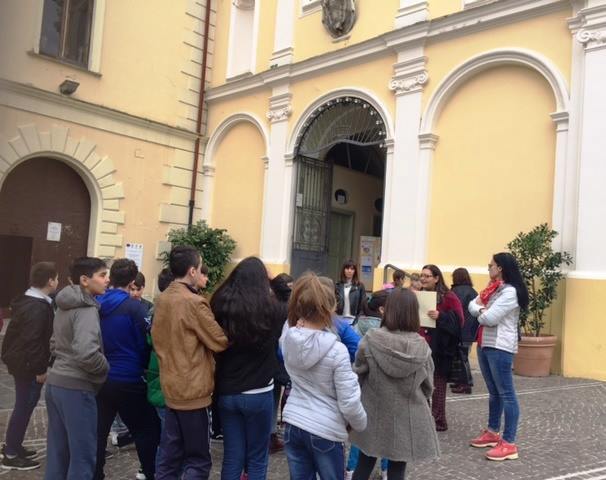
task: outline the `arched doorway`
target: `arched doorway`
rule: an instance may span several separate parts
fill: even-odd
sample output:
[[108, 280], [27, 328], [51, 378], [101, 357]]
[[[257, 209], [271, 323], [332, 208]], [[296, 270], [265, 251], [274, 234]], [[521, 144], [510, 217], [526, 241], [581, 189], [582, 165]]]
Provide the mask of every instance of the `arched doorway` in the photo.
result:
[[[336, 278], [341, 264], [347, 257], [361, 261], [360, 248], [362, 237], [375, 237], [379, 239], [375, 244], [380, 245], [386, 152], [385, 148], [386, 130], [385, 122], [379, 113], [369, 102], [354, 96], [343, 96], [326, 102], [313, 111], [301, 130], [295, 151], [296, 173], [291, 271], [295, 276], [309, 269]], [[372, 276], [372, 269], [367, 264], [366, 273]], [[374, 252], [374, 256], [378, 258], [379, 252]]]
[[2, 184], [0, 191], [0, 263], [5, 274], [0, 276], [0, 307], [6, 307], [12, 299], [27, 288], [29, 281], [29, 268], [35, 263], [41, 261], [52, 261], [56, 263], [60, 277], [60, 285], [67, 284], [69, 266], [73, 259], [87, 254], [91, 205], [91, 198], [88, 190], [78, 173], [63, 162], [49, 158], [35, 158], [23, 162], [11, 171]]

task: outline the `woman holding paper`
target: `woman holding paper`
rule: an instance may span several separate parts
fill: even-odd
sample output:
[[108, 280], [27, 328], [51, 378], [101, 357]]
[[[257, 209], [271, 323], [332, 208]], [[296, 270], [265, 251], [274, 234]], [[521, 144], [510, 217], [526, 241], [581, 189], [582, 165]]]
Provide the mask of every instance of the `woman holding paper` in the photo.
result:
[[[515, 440], [519, 415], [519, 407], [513, 381], [512, 370], [513, 357], [518, 347], [519, 312], [528, 308], [528, 292], [515, 258], [510, 253], [499, 253], [494, 255], [488, 266], [490, 281], [487, 287], [469, 305], [469, 312], [477, 318], [480, 325], [477, 338], [478, 344], [478, 362], [489, 393], [489, 409], [488, 428], [471, 441], [471, 446], [479, 448], [492, 447], [486, 454], [487, 459], [498, 461], [518, 458], [518, 452]], [[501, 418], [504, 412], [504, 428], [502, 438], [499, 434]]]
[[420, 332], [431, 348], [435, 367], [434, 376], [434, 390], [432, 398], [432, 412], [435, 422], [437, 431], [446, 431], [448, 427], [446, 417], [446, 400], [447, 378], [450, 371], [453, 359], [461, 339], [461, 330], [464, 320], [462, 306], [457, 296], [447, 287], [440, 269], [436, 265], [430, 264], [424, 266], [421, 273], [421, 281], [424, 291], [435, 291], [437, 295], [436, 300], [436, 308], [428, 311], [427, 315], [436, 322], [435, 328], [421, 327]]

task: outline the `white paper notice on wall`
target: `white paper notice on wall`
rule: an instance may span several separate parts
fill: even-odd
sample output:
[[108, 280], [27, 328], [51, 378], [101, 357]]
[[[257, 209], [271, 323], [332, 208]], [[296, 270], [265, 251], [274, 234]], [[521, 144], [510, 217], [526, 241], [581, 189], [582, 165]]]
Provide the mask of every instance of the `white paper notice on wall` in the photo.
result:
[[143, 251], [143, 244], [137, 243], [126, 243], [126, 247], [125, 254], [126, 258], [133, 260], [137, 265], [138, 269], [140, 270], [142, 269]]
[[62, 224], [57, 222], [48, 222], [47, 233], [47, 239], [48, 241], [52, 241], [59, 242], [61, 238]]

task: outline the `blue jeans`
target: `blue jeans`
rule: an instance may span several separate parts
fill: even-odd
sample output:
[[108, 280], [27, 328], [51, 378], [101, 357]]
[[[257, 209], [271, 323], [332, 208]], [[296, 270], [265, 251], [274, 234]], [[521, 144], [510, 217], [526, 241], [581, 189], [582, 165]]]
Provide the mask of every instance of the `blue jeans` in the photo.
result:
[[224, 437], [224, 455], [221, 476], [221, 480], [239, 480], [242, 472], [246, 468], [249, 480], [266, 480], [267, 473], [270, 436], [271, 432], [273, 411], [273, 391], [263, 393], [249, 394], [219, 395], [218, 400], [218, 405]]
[[19, 454], [29, 421], [40, 397], [42, 384], [36, 382], [35, 378], [27, 377], [14, 377], [15, 389], [15, 405], [9, 421], [6, 433], [6, 442], [5, 453], [11, 457]]
[[503, 439], [509, 443], [514, 443], [516, 436], [519, 417], [519, 406], [514, 387], [512, 370], [513, 354], [508, 352], [488, 347], [484, 348], [478, 347], [478, 359], [481, 371], [489, 393], [489, 418], [488, 425], [489, 429], [499, 433], [502, 413], [504, 412], [504, 424]]
[[317, 436], [290, 424], [286, 424], [284, 440], [290, 475], [290, 480], [316, 480], [316, 472], [322, 480], [344, 480], [344, 450], [343, 443], [329, 440]]
[[74, 390], [47, 384], [45, 395], [48, 419], [47, 448], [47, 462], [44, 480], [77, 480], [92, 479], [95, 471], [97, 444], [97, 407], [94, 393], [90, 391]]
[[[346, 468], [346, 470], [350, 471], [354, 471], [358, 464], [360, 453], [360, 449], [352, 443], [351, 445], [348, 458]], [[380, 467], [382, 471], [386, 471], [388, 468], [388, 459], [382, 458], [381, 461], [381, 467]]]

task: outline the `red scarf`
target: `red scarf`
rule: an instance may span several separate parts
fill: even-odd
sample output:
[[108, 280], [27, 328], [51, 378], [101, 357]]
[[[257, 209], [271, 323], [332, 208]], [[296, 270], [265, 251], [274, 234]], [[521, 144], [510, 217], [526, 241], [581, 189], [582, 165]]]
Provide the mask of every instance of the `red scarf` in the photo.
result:
[[[504, 282], [501, 280], [493, 280], [495, 281], [490, 281], [486, 288], [480, 292], [479, 296], [484, 306], [487, 306], [489, 301], [492, 296], [497, 290]], [[478, 329], [477, 336], [477, 344], [481, 347], [482, 342], [482, 338], [484, 326], [480, 325]]]

